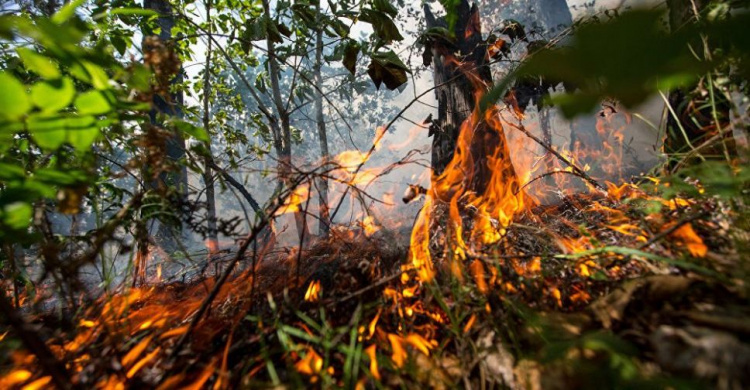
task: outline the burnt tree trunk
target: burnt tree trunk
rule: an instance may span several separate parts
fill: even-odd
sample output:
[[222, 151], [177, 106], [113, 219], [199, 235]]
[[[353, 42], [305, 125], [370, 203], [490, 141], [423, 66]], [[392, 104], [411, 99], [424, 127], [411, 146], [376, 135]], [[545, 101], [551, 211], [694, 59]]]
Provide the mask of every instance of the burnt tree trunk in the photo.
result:
[[[471, 118], [478, 100], [492, 86], [492, 76], [486, 51], [487, 47], [481, 36], [481, 25], [478, 7], [474, 4], [470, 6], [467, 0], [463, 0], [457, 7], [458, 18], [453, 30], [454, 39], [433, 39], [429, 44], [428, 52], [424, 59], [427, 67], [432, 62], [438, 107], [438, 118], [430, 125], [430, 134], [433, 138], [432, 145], [432, 167], [434, 176], [439, 177], [454, 157], [458, 139], [464, 122]], [[473, 172], [465, 172], [467, 189], [483, 194], [493, 168], [488, 164], [487, 157], [492, 156], [502, 159], [510, 159], [502, 128], [489, 126], [484, 119], [484, 115], [480, 112], [471, 123], [473, 134], [470, 145], [464, 145], [471, 157]], [[444, 18], [436, 18], [425, 4], [426, 25], [428, 29], [436, 27], [449, 28]], [[514, 172], [509, 172], [507, 183], [517, 184]]]

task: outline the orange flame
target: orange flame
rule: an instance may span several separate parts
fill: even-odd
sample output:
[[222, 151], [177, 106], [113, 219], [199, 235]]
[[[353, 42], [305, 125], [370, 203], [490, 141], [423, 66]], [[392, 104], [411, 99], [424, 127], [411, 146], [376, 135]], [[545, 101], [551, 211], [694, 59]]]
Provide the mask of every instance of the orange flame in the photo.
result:
[[314, 302], [318, 301], [320, 293], [322, 289], [319, 281], [315, 280], [309, 284], [304, 297], [305, 301], [310, 302]]

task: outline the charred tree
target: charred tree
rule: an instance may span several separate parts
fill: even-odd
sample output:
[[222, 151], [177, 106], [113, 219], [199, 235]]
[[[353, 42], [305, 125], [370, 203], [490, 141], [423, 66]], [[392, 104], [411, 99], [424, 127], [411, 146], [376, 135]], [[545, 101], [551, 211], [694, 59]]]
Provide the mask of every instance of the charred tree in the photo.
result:
[[[465, 188], [478, 193], [483, 193], [491, 174], [493, 167], [488, 161], [488, 157], [506, 161], [510, 159], [502, 126], [489, 126], [484, 113], [474, 112], [478, 101], [493, 83], [487, 53], [487, 44], [483, 41], [478, 7], [474, 4], [470, 6], [467, 0], [462, 0], [455, 10], [458, 16], [452, 32], [453, 37], [433, 38], [428, 42], [424, 58], [425, 67], [432, 64], [438, 104], [438, 117], [430, 126], [430, 134], [433, 138], [432, 145], [432, 167], [434, 176], [439, 177], [453, 160], [463, 126], [473, 126], [467, 131], [472, 131], [471, 144], [462, 146], [471, 157], [473, 172], [465, 172], [466, 178]], [[444, 18], [436, 18], [425, 4], [424, 11], [428, 30], [436, 28], [448, 29], [448, 24]], [[507, 183], [518, 185], [514, 172], [508, 172]], [[466, 121], [473, 115], [475, 120], [470, 123]]]

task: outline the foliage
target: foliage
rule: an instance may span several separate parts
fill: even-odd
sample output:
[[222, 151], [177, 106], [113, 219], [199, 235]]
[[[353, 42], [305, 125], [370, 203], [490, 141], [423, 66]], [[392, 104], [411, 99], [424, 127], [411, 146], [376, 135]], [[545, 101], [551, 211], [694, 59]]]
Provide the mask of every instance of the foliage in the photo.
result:
[[[482, 99], [485, 106], [504, 96], [513, 80], [526, 77], [543, 77], [551, 86], [561, 82], [570, 86], [567, 94], [554, 96], [551, 100], [568, 117], [591, 111], [597, 103], [606, 98], [616, 99], [627, 107], [635, 107], [657, 91], [688, 85], [710, 70], [721, 68], [736, 63], [740, 74], [746, 77], [748, 73], [747, 61], [750, 51], [750, 40], [747, 33], [750, 17], [744, 13], [699, 24], [690, 24], [675, 32], [666, 33], [663, 24], [663, 14], [658, 11], [633, 11], [621, 15], [606, 23], [593, 23], [585, 24], [576, 29], [570, 44], [535, 52], [510, 76], [497, 85]], [[722, 48], [709, 59], [697, 54], [696, 37], [708, 36]]]
[[[0, 75], [3, 102], [0, 106], [0, 130], [3, 139], [1, 152], [3, 189], [0, 198], [3, 226], [0, 232], [2, 240], [25, 240], [27, 229], [32, 219], [32, 211], [37, 203], [55, 202], [62, 213], [78, 213], [89, 186], [97, 182], [98, 178], [92, 145], [105, 137], [117, 136], [124, 121], [134, 119], [133, 113], [147, 109], [149, 106], [128, 98], [128, 90], [142, 91], [149, 86], [138, 82], [134, 74], [141, 72], [140, 77], [148, 78], [147, 69], [140, 67], [133, 73], [119, 65], [106, 45], [84, 43], [92, 28], [75, 15], [75, 8], [80, 2], [72, 2], [62, 9], [52, 18], [32, 21], [23, 17], [5, 16], [0, 19], [0, 33], [7, 42], [26, 41], [27, 45], [17, 46], [15, 59], [5, 59], [8, 65]], [[129, 14], [124, 10], [120, 10], [119, 15]]]

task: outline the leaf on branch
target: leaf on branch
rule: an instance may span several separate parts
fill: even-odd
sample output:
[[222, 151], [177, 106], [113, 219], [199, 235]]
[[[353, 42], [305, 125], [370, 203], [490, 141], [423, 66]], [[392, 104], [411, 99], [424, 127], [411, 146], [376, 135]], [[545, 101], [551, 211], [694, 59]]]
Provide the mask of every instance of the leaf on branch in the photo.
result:
[[342, 62], [344, 66], [352, 75], [356, 75], [356, 63], [357, 59], [360, 49], [360, 45], [355, 41], [351, 40], [346, 43], [344, 47], [343, 60]]
[[407, 82], [407, 77], [406, 73], [410, 71], [406, 66], [397, 56], [393, 51], [375, 53], [371, 56], [372, 60], [368, 68], [368, 74], [379, 90], [381, 83], [385, 83], [386, 87], [392, 91]]
[[387, 44], [396, 41], [402, 41], [403, 37], [400, 33], [397, 27], [391, 18], [386, 13], [367, 8], [362, 11], [360, 19], [371, 24], [377, 37], [384, 43]]
[[[663, 15], [657, 11], [632, 11], [606, 23], [584, 25], [576, 31], [570, 44], [556, 48], [529, 48], [530, 58], [515, 72], [489, 91], [482, 100], [483, 108], [502, 97], [513, 83], [510, 79], [519, 79], [529, 76], [537, 76], [558, 83], [562, 82], [569, 93], [551, 99], [568, 118], [592, 110], [598, 101], [608, 98], [617, 100], [629, 109], [643, 102], [659, 89], [672, 88], [688, 84], [707, 71], [733, 58], [743, 58], [750, 50], [750, 42], [745, 31], [750, 22], [750, 15], [742, 14], [728, 20], [705, 25], [690, 24], [671, 34], [665, 32], [662, 25]], [[702, 33], [734, 49], [715, 54], [711, 61], [698, 59], [690, 47]], [[506, 34], [512, 34], [520, 39], [519, 31], [509, 30]], [[570, 93], [573, 87], [577, 87], [577, 92]]]
[[181, 120], [177, 119], [173, 119], [169, 121], [177, 130], [194, 138], [199, 141], [208, 142], [210, 141], [210, 136], [205, 128], [196, 126], [186, 121]]

